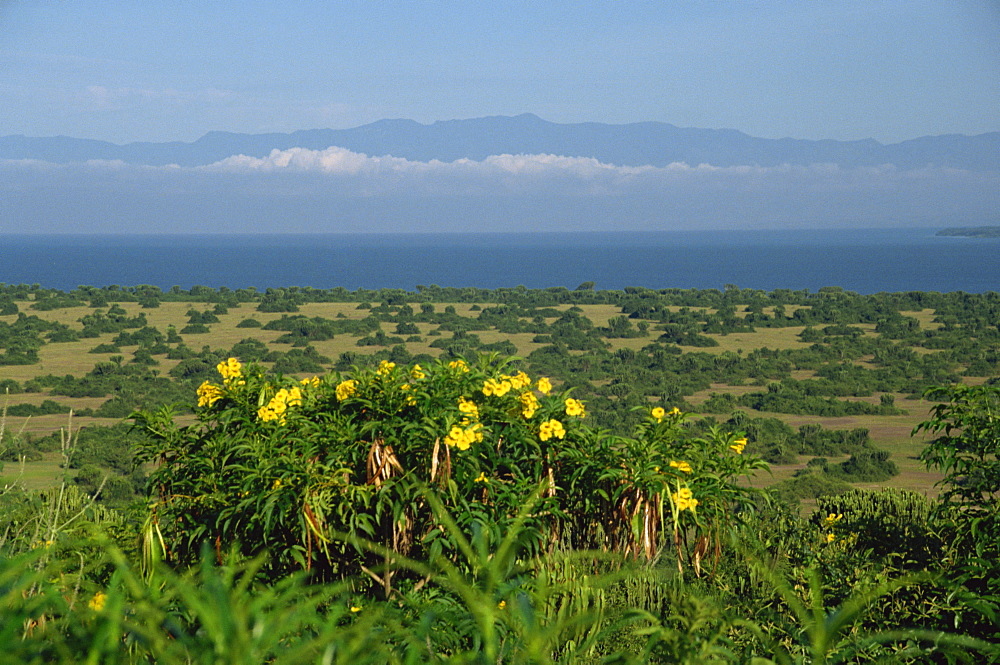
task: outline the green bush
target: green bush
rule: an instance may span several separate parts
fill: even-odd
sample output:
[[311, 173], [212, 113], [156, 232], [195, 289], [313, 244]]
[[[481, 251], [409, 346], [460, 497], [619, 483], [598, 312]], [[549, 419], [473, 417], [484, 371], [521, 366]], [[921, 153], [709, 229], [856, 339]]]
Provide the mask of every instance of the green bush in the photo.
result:
[[[191, 562], [205, 541], [243, 548], [248, 555], [266, 549], [272, 554], [267, 566], [275, 573], [304, 568], [324, 580], [372, 571], [379, 561], [339, 540], [341, 533], [370, 540], [401, 555], [423, 558], [451, 549], [422, 494], [431, 490], [464, 529], [481, 522], [500, 535], [515, 517], [524, 497], [541, 483], [546, 486], [543, 505], [528, 523], [534, 540], [524, 546], [538, 550], [555, 538], [580, 547], [609, 547], [649, 559], [668, 546], [676, 551], [678, 565], [701, 565], [693, 551], [703, 530], [717, 538], [747, 493], [734, 479], [762, 465], [757, 458], [741, 455], [747, 440], [714, 429], [702, 438], [685, 432], [682, 412], [643, 408], [646, 417], [634, 437], [614, 436], [585, 424], [586, 407], [567, 393], [554, 393], [547, 379], [532, 382], [525, 373], [506, 370], [508, 362], [485, 357], [473, 366], [461, 360], [405, 368], [385, 359], [377, 366], [298, 382], [231, 359], [218, 365], [222, 383], [204, 382], [199, 389], [198, 423], [180, 428], [169, 411], [139, 413], [135, 421], [154, 438], [142, 446], [141, 458], [156, 467], [151, 477], [156, 515], [171, 553]], [[385, 592], [394, 587], [392, 570], [378, 576]]]

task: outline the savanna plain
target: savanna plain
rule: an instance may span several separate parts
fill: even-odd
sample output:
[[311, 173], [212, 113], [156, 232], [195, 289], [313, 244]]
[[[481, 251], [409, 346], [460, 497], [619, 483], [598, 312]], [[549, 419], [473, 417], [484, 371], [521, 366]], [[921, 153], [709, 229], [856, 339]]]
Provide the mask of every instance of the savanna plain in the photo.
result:
[[729, 663], [994, 662], [998, 661], [1000, 426], [994, 422], [1000, 391], [1000, 297], [995, 293], [854, 293], [842, 290], [598, 290], [586, 282], [575, 289], [491, 289], [428, 287], [400, 290], [83, 287], [66, 292], [35, 285], [0, 285], [0, 452], [0, 603], [4, 662], [182, 663], [429, 662], [454, 663]]

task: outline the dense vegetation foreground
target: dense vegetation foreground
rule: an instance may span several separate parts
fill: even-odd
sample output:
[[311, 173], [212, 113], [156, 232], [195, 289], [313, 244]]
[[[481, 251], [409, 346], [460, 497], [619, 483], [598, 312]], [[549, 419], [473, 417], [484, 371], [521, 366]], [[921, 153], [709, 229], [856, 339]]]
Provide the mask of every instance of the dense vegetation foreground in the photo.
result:
[[997, 388], [990, 386], [939, 390], [942, 401], [924, 427], [939, 435], [927, 449], [926, 460], [949, 474], [947, 490], [937, 502], [900, 491], [854, 492], [823, 500], [816, 516], [803, 520], [736, 481], [766, 463], [746, 451], [746, 436], [714, 425], [700, 427], [675, 406], [644, 407], [634, 432], [612, 432], [590, 426], [586, 404], [495, 356], [406, 366], [383, 360], [378, 366], [294, 380], [230, 358], [218, 364], [218, 379], [199, 385], [195, 421], [182, 425], [170, 408], [134, 413], [133, 422], [149, 434], [138, 455], [151, 465], [150, 499], [137, 535], [133, 516], [101, 507], [72, 485], [34, 496], [7, 491], [0, 592], [5, 663], [510, 662], [986, 662], [997, 657], [998, 461]]
[[[995, 294], [876, 294], [726, 291], [552, 289], [378, 291], [253, 290], [80, 288], [72, 293], [0, 284], [0, 386], [9, 394], [0, 419], [0, 459], [6, 460], [0, 502], [0, 663], [893, 663], [1000, 662], [1000, 382], [1000, 298]], [[941, 479], [933, 496], [901, 488], [871, 488], [916, 463]], [[762, 487], [761, 476], [778, 464], [796, 471], [771, 489]], [[892, 427], [915, 433], [905, 446], [885, 437]], [[58, 416], [62, 428], [31, 429]]]

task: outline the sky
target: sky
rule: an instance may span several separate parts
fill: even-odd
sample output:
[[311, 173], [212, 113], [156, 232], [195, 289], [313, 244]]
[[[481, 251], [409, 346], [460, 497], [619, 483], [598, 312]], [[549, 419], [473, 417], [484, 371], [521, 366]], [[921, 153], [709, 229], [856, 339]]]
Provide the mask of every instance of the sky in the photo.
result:
[[759, 137], [848, 140], [874, 138], [884, 143], [946, 133], [976, 134], [1000, 130], [1000, 3], [996, 0], [626, 0], [462, 1], [260, 1], [0, 0], [0, 135], [71, 136], [116, 142], [194, 140], [211, 129], [253, 133], [352, 127], [385, 118], [406, 118], [421, 122], [530, 112], [557, 123], [662, 121], [684, 127], [733, 128]]
[[[1000, 0], [686, 0], [378, 1], [264, 1], [0, 0], [0, 136], [71, 137], [118, 142], [194, 141], [209, 131], [268, 133], [324, 128], [345, 129], [388, 118], [430, 122], [529, 113], [555, 123], [655, 121], [705, 129], [733, 129], [761, 138], [903, 141], [929, 135], [1000, 132]], [[445, 163], [354, 153], [332, 145], [327, 150], [284, 149], [264, 158], [232, 155], [212, 165], [151, 167], [101, 160], [56, 165], [40, 159], [0, 159], [0, 233], [318, 232], [639, 230], [979, 225], [1000, 223], [1000, 172], [949, 168], [729, 165], [675, 163], [658, 167], [607, 165], [578, 155], [504, 155]]]

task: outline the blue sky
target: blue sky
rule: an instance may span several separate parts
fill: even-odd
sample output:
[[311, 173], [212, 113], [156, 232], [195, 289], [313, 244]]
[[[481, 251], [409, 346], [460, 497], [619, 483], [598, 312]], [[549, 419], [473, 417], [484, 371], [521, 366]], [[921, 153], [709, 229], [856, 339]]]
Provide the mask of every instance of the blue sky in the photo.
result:
[[208, 131], [282, 132], [321, 127], [346, 128], [385, 118], [410, 118], [420, 122], [530, 112], [554, 122], [628, 122], [654, 120], [690, 127], [733, 128], [761, 137], [903, 140], [929, 134], [1000, 131], [1000, 3], [995, 0], [722, 0], [471, 2], [324, 2], [36, 0], [0, 3], [0, 135], [71, 136], [117, 142], [193, 140]]
[[[0, 0], [0, 135], [65, 136], [113, 141], [193, 141], [211, 130], [254, 133], [353, 127], [387, 118], [433, 121], [531, 113], [555, 123], [661, 121], [684, 127], [734, 129], [762, 138], [902, 141], [928, 135], [1000, 132], [1000, 0], [720, 0], [471, 2], [261, 1]], [[277, 150], [266, 158], [231, 155], [212, 165], [152, 167], [106, 159], [53, 164], [39, 159], [0, 159], [0, 232], [262, 232], [413, 231], [633, 230], [959, 226], [1000, 223], [1000, 172], [944, 167], [849, 167], [835, 164], [771, 165], [669, 164], [661, 167], [601, 164], [585, 155], [502, 155], [445, 163], [314, 147]]]

